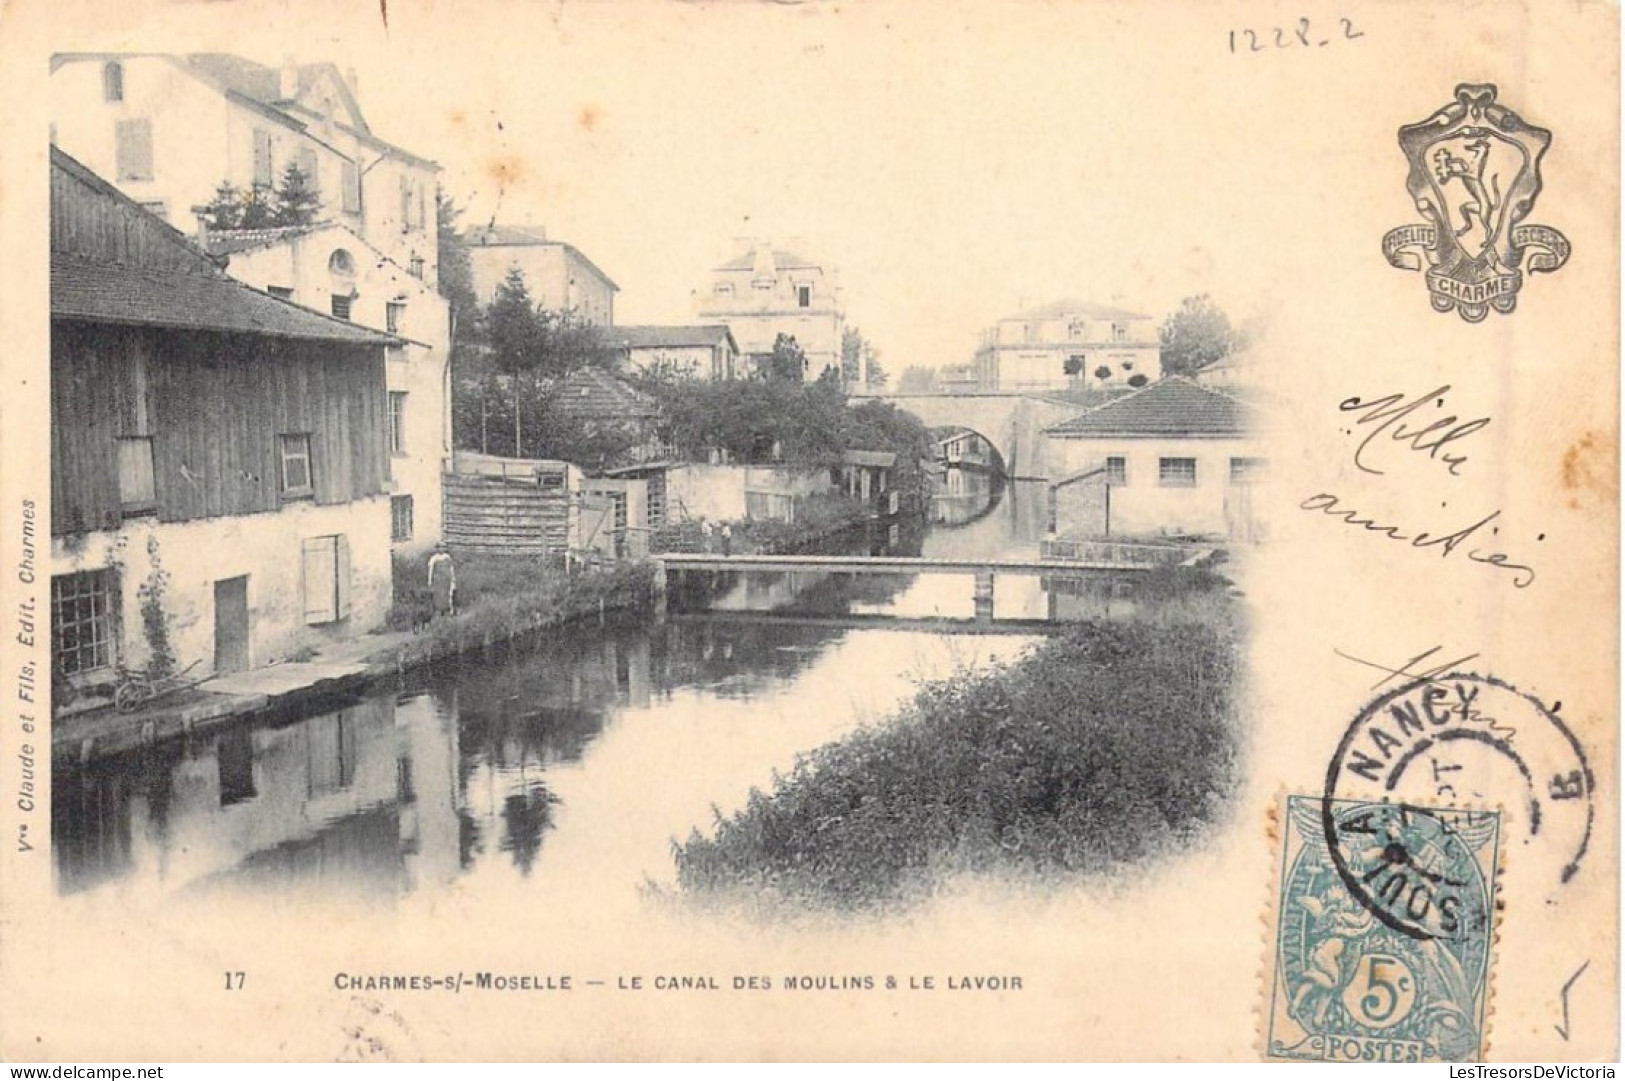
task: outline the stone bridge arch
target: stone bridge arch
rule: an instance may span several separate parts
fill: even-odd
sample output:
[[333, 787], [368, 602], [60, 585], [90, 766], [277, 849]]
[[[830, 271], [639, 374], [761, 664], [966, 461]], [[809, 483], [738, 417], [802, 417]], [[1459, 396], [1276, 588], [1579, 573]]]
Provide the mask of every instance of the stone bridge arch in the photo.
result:
[[884, 394], [875, 396], [918, 418], [927, 428], [963, 427], [979, 434], [997, 450], [1004, 463], [1007, 480], [1054, 479], [1058, 466], [1052, 465], [1049, 441], [1043, 434], [1044, 429], [1080, 413], [1085, 407], [1053, 399], [1017, 394], [981, 393], [977, 394]]

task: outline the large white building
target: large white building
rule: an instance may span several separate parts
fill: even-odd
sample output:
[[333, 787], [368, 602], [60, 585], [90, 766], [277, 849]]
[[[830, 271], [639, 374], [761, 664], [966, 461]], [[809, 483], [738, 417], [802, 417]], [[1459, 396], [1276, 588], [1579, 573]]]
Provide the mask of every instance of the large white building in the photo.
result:
[[611, 326], [614, 321], [614, 297], [620, 288], [594, 262], [573, 245], [549, 238], [541, 226], [492, 225], [471, 229], [464, 237], [476, 296], [481, 304], [490, 304], [498, 287], [513, 268], [521, 271], [533, 303], [548, 310], [572, 312], [582, 320], [598, 326]]
[[437, 282], [436, 196], [440, 166], [374, 135], [361, 111], [355, 81], [331, 63], [296, 64], [289, 60], [275, 68], [227, 54], [69, 53], [53, 57], [51, 83], [53, 142], [141, 205], [186, 233], [194, 227], [193, 208], [209, 204], [222, 182], [243, 190], [276, 188], [289, 162], [297, 163], [320, 195], [319, 218], [340, 221], [433, 288]]
[[834, 271], [793, 251], [773, 247], [769, 241], [756, 241], [737, 257], [713, 269], [709, 286], [696, 296], [695, 309], [702, 322], [725, 324], [730, 330], [748, 369], [761, 367], [780, 333], [794, 337], [806, 357], [802, 379], [815, 380], [827, 369], [840, 370], [844, 320], [843, 299]]
[[983, 391], [1057, 390], [1077, 387], [1104, 388], [1145, 385], [1160, 378], [1160, 343], [1153, 317], [1142, 313], [1078, 300], [1062, 300], [1005, 317], [984, 333], [975, 358], [978, 384]]

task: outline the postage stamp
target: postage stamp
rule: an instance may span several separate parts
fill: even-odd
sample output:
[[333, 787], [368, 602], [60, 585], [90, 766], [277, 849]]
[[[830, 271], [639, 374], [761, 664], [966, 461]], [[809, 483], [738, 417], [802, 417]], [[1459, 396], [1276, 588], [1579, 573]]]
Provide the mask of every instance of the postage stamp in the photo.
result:
[[1504, 314], [1513, 312], [1525, 273], [1554, 272], [1567, 261], [1571, 244], [1561, 232], [1548, 226], [1523, 223], [1541, 189], [1541, 160], [1552, 139], [1551, 132], [1524, 122], [1516, 113], [1497, 101], [1497, 86], [1465, 84], [1456, 87], [1454, 100], [1423, 121], [1399, 128], [1399, 143], [1409, 165], [1407, 188], [1426, 222], [1398, 227], [1386, 234], [1381, 245], [1386, 259], [1397, 269], [1420, 270], [1425, 256], [1427, 285], [1433, 307], [1442, 314], [1454, 310], [1471, 324], [1483, 320], [1491, 309]]
[[1268, 1059], [1308, 1061], [1389, 1062], [1478, 1061], [1485, 1049], [1501, 828], [1500, 812], [1292, 795], [1281, 804], [1278, 888], [1272, 899], [1271, 952], [1263, 1050]]

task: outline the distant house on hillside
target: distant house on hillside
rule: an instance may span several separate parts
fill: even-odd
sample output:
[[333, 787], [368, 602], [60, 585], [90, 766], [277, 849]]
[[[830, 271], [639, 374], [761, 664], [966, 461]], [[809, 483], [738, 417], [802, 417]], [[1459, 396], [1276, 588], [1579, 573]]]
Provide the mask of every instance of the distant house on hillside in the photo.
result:
[[737, 378], [739, 351], [735, 338], [725, 324], [691, 326], [618, 326], [606, 335], [606, 344], [622, 352], [628, 370], [638, 372], [660, 371], [677, 377], [716, 381]]
[[1138, 536], [1202, 534], [1255, 540], [1258, 530], [1253, 501], [1255, 485], [1266, 475], [1255, 409], [1241, 400], [1183, 377], [1170, 377], [1094, 408], [1044, 431], [1066, 478], [1052, 486], [1057, 532], [1084, 535]]
[[978, 385], [982, 391], [1052, 390], [1080, 386], [1123, 386], [1154, 382], [1160, 375], [1160, 342], [1153, 318], [1146, 314], [1078, 300], [1062, 300], [1003, 318], [985, 332], [975, 358]]
[[522, 270], [533, 303], [550, 310], [575, 312], [586, 322], [606, 327], [614, 324], [614, 297], [620, 288], [592, 260], [571, 244], [549, 239], [541, 226], [491, 225], [468, 230], [463, 239], [469, 254], [474, 291], [480, 303], [488, 304], [512, 268]]
[[197, 662], [201, 673], [238, 671], [381, 622], [391, 600], [389, 420], [385, 353], [403, 340], [274, 297], [231, 278], [185, 237], [54, 147], [51, 158], [51, 620], [55, 671], [79, 687], [115, 681], [119, 667], [143, 668], [166, 646], [181, 667]]
[[712, 269], [710, 285], [696, 297], [696, 312], [703, 321], [727, 324], [741, 352], [759, 367], [772, 352], [779, 333], [793, 337], [806, 356], [802, 379], [812, 381], [829, 368], [840, 371], [842, 332], [844, 328], [843, 302], [834, 271], [802, 255], [759, 239], [738, 256]]

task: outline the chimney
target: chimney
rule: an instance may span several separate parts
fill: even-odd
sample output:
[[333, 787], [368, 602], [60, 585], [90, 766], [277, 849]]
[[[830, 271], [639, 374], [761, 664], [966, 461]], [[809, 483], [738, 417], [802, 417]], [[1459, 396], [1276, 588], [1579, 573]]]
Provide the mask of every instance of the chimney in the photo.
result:
[[295, 57], [291, 54], [285, 54], [280, 72], [279, 87], [279, 100], [292, 100], [297, 97], [298, 89], [298, 72]]

